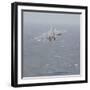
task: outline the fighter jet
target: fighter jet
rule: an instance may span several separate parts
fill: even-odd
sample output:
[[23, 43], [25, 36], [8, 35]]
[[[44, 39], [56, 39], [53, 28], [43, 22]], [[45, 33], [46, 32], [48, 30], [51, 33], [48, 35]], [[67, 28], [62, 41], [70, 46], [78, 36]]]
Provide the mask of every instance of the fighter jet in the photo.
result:
[[34, 38], [34, 40], [39, 41], [37, 42], [44, 41], [48, 40], [50, 42], [55, 41], [58, 37], [62, 35], [62, 34], [64, 34], [59, 31], [61, 30], [57, 31], [56, 28], [51, 28], [48, 32], [44, 33], [43, 33], [40, 35]]
[[57, 28], [53, 29], [55, 30], [52, 29], [52, 30], [48, 32], [48, 37], [46, 38], [50, 41], [56, 40], [58, 36], [61, 36], [63, 34], [55, 29]]

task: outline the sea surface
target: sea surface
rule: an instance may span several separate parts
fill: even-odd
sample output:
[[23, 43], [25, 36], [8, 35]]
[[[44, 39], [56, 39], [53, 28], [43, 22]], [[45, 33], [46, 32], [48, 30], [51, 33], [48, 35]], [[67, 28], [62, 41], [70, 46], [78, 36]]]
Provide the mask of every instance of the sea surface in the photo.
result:
[[35, 38], [39, 37], [40, 36], [44, 33], [46, 33], [47, 34], [50, 29], [50, 25], [35, 24], [31, 24], [29, 25], [25, 25], [23, 28], [23, 41], [22, 39], [23, 45], [22, 49], [23, 47], [22, 58], [23, 58], [22, 63], [23, 61], [22, 68], [23, 66], [22, 72], [22, 76], [25, 77], [29, 77], [46, 76], [64, 75], [79, 75], [80, 73], [80, 29], [79, 25], [72, 25], [74, 26], [66, 25], [55, 25], [51, 27], [56, 28], [56, 30], [62, 33], [62, 35], [61, 36], [57, 36], [56, 40], [50, 41], [47, 39], [47, 35], [43, 40], [36, 40]]

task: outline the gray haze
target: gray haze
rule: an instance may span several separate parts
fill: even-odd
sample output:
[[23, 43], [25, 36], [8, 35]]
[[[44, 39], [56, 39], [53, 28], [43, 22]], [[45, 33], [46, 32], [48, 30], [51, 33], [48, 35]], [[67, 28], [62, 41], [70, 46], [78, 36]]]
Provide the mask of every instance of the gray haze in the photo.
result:
[[[80, 74], [80, 15], [78, 14], [61, 14], [49, 13], [31, 12], [23, 12], [23, 65], [22, 76], [25, 77], [41, 76], [56, 75], [75, 75]], [[59, 31], [63, 34], [61, 36], [57, 37], [58, 38], [54, 41], [50, 42], [48, 40], [44, 41], [39, 41], [41, 42], [36, 41], [34, 38], [39, 36], [43, 34], [44, 33], [48, 33], [46, 32], [50, 31], [50, 27], [57, 28], [55, 29]]]
[[72, 22], [72, 25], [79, 25], [80, 22], [79, 21], [80, 18], [78, 14], [74, 15], [76, 14], [61, 14], [57, 13], [59, 14], [53, 13], [55, 14], [51, 13], [52, 14], [48, 13], [50, 14], [46, 13], [34, 12], [24, 12], [24, 18], [25, 16], [24, 23], [26, 24], [30, 24], [28, 23], [33, 24], [42, 24], [46, 25], [44, 24], [49, 25], [71, 25]]

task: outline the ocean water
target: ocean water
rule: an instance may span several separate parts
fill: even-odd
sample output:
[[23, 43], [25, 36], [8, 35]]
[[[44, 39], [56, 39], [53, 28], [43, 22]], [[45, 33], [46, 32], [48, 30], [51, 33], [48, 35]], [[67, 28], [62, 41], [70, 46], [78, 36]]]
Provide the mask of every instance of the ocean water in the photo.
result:
[[46, 33], [50, 30], [50, 26], [49, 25], [35, 24], [31, 24], [29, 25], [25, 25], [23, 28], [23, 50], [22, 55], [23, 59], [22, 63], [23, 62], [22, 66], [23, 66], [22, 72], [22, 76], [25, 77], [45, 76], [63, 75], [79, 75], [80, 73], [80, 29], [79, 25], [72, 25], [74, 26], [66, 25], [54, 25], [55, 29], [62, 33], [62, 35], [57, 37], [56, 40], [54, 40], [50, 42], [47, 38], [46, 35], [43, 40], [38, 40], [34, 39], [45, 33]]

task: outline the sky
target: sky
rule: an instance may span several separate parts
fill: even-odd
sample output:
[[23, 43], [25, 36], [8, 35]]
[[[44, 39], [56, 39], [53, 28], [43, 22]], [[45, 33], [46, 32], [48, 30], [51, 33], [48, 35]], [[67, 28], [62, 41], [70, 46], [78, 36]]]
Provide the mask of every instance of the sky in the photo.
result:
[[80, 25], [80, 14], [73, 14], [59, 13], [53, 13], [39, 12], [33, 12], [27, 11], [29, 12], [25, 11], [23, 12], [24, 14], [23, 13], [24, 19], [24, 23], [29, 24], [27, 23], [34, 24], [43, 24], [46, 25], [44, 24], [49, 25]]

